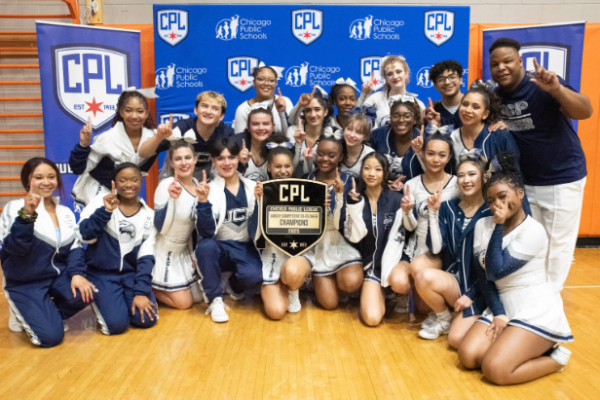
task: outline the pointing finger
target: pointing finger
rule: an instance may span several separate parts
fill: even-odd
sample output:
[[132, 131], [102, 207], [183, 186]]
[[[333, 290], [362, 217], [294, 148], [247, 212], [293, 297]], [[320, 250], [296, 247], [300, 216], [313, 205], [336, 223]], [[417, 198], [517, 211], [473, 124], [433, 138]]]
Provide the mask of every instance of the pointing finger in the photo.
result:
[[278, 86], [278, 95], [281, 99], [282, 96], [280, 88]]
[[428, 98], [428, 107], [434, 108], [433, 107], [433, 106], [431, 98]]
[[311, 94], [311, 98], [313, 98], [315, 94], [317, 87], [315, 84], [313, 87], [313, 90]]
[[371, 75], [371, 82], [373, 83], [375, 79], [374, 72], [374, 70], [372, 70]]
[[111, 194], [114, 194], [115, 192], [116, 187], [115, 186], [115, 182], [113, 181], [111, 181]]
[[206, 174], [206, 170], [203, 170], [203, 181], [201, 182], [206, 183], [207, 181]]
[[246, 149], [245, 140], [246, 139], [242, 139], [242, 150]]
[[535, 57], [534, 56], [533, 61], [534, 67], [536, 71], [539, 71], [540, 67], [537, 61], [537, 58]]
[[88, 116], [88, 125], [87, 123], [88, 127], [90, 127], [91, 129], [92, 124], [92, 120], [90, 116]]
[[420, 138], [423, 139], [424, 132], [425, 128], [424, 130], [424, 125], [421, 126]]
[[177, 182], [178, 181], [178, 177], [177, 170], [175, 170], [174, 173], [174, 182]]
[[169, 123], [169, 127], [172, 128], [173, 122], [173, 116], [174, 115], [170, 114]]
[[406, 197], [407, 195], [410, 199], [410, 187], [408, 184], [406, 187]]
[[352, 177], [352, 189], [355, 193], [356, 191], [356, 184], [355, 179], [356, 178]]

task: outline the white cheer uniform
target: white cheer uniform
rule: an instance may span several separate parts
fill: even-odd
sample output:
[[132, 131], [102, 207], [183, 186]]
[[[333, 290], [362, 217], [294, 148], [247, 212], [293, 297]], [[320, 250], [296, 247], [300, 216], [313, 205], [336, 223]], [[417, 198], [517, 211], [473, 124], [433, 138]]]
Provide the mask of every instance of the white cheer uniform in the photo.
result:
[[[378, 127], [389, 124], [390, 116], [389, 92], [385, 89], [384, 90], [377, 92], [371, 94], [368, 98], [362, 93], [357, 101], [357, 106], [376, 107], [377, 115], [376, 123]], [[427, 107], [418, 99], [416, 99], [417, 94], [410, 93], [406, 92], [405, 95], [414, 97], [419, 105], [420, 109], [423, 111]]]
[[[239, 133], [244, 131], [247, 127], [247, 122], [248, 116], [252, 109], [253, 105], [250, 105], [248, 101], [241, 103], [236, 110], [234, 124], [233, 128], [235, 133]], [[283, 132], [282, 126], [279, 113], [277, 109], [274, 105], [274, 100], [270, 100], [261, 103], [272, 107], [272, 112], [273, 118], [275, 125], [275, 131], [279, 132]], [[286, 104], [286, 113], [288, 114], [293, 110], [294, 106], [290, 99], [284, 96]], [[287, 120], [286, 125], [287, 127]]]
[[341, 172], [345, 172], [347, 174], [351, 177], [357, 178], [361, 175], [361, 170], [364, 158], [369, 154], [375, 151], [373, 148], [363, 143], [363, 147], [361, 153], [358, 158], [356, 162], [352, 165], [348, 166], [344, 163], [341, 164], [340, 169]]

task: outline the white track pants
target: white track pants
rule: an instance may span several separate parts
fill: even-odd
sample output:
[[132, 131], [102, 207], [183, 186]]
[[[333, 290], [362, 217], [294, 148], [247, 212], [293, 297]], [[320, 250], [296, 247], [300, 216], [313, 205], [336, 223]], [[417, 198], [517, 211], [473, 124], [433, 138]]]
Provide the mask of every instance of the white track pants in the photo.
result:
[[586, 177], [578, 181], [570, 183], [550, 186], [525, 186], [526, 195], [529, 201], [534, 219], [541, 223], [545, 228], [549, 241], [547, 259], [548, 280], [553, 284], [557, 291], [561, 291], [570, 269], [578, 235]]

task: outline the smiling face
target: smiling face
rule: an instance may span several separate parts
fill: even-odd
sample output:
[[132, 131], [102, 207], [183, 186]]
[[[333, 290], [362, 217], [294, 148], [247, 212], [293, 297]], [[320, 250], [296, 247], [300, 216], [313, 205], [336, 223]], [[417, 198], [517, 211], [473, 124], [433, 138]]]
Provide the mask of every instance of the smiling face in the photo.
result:
[[353, 147], [361, 145], [364, 140], [366, 136], [364, 132], [360, 128], [360, 124], [356, 121], [353, 123], [349, 123], [344, 130], [344, 134], [343, 134], [347, 147]]
[[521, 81], [522, 59], [517, 50], [511, 47], [498, 47], [490, 54], [490, 68], [493, 80], [499, 84], [504, 90], [510, 91], [515, 89]]
[[262, 68], [258, 75], [254, 78], [253, 85], [256, 91], [258, 97], [265, 99], [272, 99], [277, 85], [277, 76], [268, 68]]
[[128, 100], [124, 107], [123, 107], [118, 111], [123, 120], [125, 127], [129, 130], [141, 130], [147, 118], [149, 113], [145, 106], [144, 102], [138, 97], [132, 96]]
[[284, 154], [276, 154], [272, 159], [267, 165], [268, 172], [270, 173], [273, 179], [283, 179], [291, 177], [293, 172], [293, 166], [292, 161], [288, 155]]
[[115, 177], [115, 184], [117, 192], [121, 199], [131, 199], [137, 197], [141, 189], [142, 182], [142, 178], [141, 173], [137, 170], [133, 168], [125, 168], [118, 173]]
[[328, 113], [328, 110], [320, 103], [318, 99], [313, 99], [309, 104], [304, 110], [305, 122], [307, 126], [311, 126], [316, 127], [322, 126], [324, 119]]
[[218, 157], [213, 157], [212, 160], [213, 164], [215, 167], [219, 176], [225, 179], [232, 177], [237, 171], [239, 160], [239, 156], [233, 155], [225, 148]]
[[177, 172], [178, 178], [187, 178], [193, 175], [194, 170], [197, 159], [194, 155], [193, 151], [187, 147], [180, 147], [172, 152], [171, 157], [170, 163], [173, 170]]
[[365, 159], [362, 168], [362, 178], [368, 188], [381, 187], [384, 177], [384, 170], [382, 166], [378, 160], [374, 157], [370, 157]]
[[356, 106], [357, 102], [356, 92], [352, 87], [343, 86], [339, 91], [337, 96], [335, 100], [335, 105], [338, 111], [338, 114], [343, 114], [347, 113], [352, 110]]
[[198, 118], [201, 123], [205, 125], [216, 125], [220, 123], [224, 117], [221, 104], [216, 100], [209, 97], [201, 99], [194, 111]]
[[394, 62], [393, 64], [389, 65], [385, 68], [385, 81], [388, 86], [392, 89], [402, 89], [406, 86], [408, 76], [406, 71], [403, 65], [398, 62]]
[[332, 171], [336, 169], [341, 161], [342, 154], [341, 149], [341, 145], [337, 144], [330, 140], [323, 140], [319, 142], [316, 153], [316, 162], [318, 166], [320, 171], [327, 173]]
[[450, 159], [450, 151], [449, 144], [441, 140], [431, 140], [426, 143], [424, 150], [425, 155], [424, 160], [427, 171], [434, 173], [439, 172], [444, 169], [446, 165]]
[[58, 186], [58, 177], [56, 171], [49, 164], [41, 163], [33, 172], [30, 177], [30, 191], [44, 198], [50, 198]]
[[477, 125], [486, 120], [490, 113], [485, 106], [485, 100], [483, 95], [479, 93], [469, 92], [463, 98], [459, 110], [459, 116], [464, 126]]
[[452, 70], [446, 70], [439, 76], [434, 83], [435, 88], [438, 90], [443, 97], [451, 97], [457, 94], [460, 90], [462, 83], [462, 76], [459, 76], [457, 72]]
[[262, 142], [268, 138], [273, 132], [275, 127], [273, 121], [273, 116], [269, 113], [261, 113], [263, 112], [249, 115], [248, 125], [248, 129], [253, 139]]
[[516, 188], [504, 181], [498, 181], [487, 189], [487, 201], [492, 213], [498, 207], [500, 203], [504, 203], [506, 209], [508, 207], [508, 214], [507, 219], [509, 219], [519, 212], [522, 208], [522, 200], [524, 196], [524, 190]]
[[414, 111], [403, 105], [400, 105], [393, 111], [390, 117], [390, 124], [395, 134], [399, 136], [408, 134], [412, 133], [416, 119], [414, 113]]
[[463, 196], [471, 196], [477, 194], [481, 194], [482, 184], [482, 178], [480, 169], [476, 166], [474, 162], [468, 161], [461, 164], [458, 170], [457, 177], [457, 183], [460, 191]]

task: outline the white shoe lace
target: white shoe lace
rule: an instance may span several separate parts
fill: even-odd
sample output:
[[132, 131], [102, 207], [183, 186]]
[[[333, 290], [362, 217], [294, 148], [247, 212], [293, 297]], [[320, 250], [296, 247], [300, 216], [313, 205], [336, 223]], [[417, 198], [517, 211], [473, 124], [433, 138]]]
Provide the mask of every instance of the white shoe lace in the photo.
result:
[[230, 309], [223, 301], [219, 296], [218, 298], [214, 299], [207, 309], [205, 314], [210, 314], [214, 308], [218, 305], [220, 305], [226, 310], [230, 310]]

